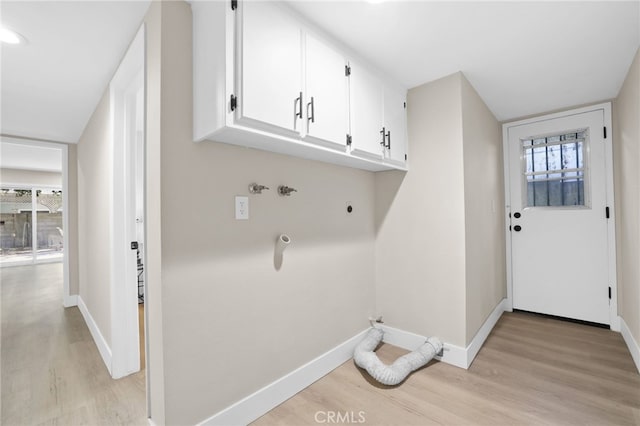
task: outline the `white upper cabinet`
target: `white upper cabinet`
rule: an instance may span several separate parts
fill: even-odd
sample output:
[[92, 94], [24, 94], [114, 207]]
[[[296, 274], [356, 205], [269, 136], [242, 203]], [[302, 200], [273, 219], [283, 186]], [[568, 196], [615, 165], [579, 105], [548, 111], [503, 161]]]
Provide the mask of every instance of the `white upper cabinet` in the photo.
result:
[[350, 121], [352, 154], [378, 160], [382, 160], [384, 151], [382, 129], [383, 117], [383, 86], [380, 79], [367, 71], [366, 67], [356, 62], [351, 62], [350, 67]]
[[[212, 140], [373, 171], [396, 169], [405, 169], [404, 154], [404, 108], [397, 109], [397, 102], [386, 95], [385, 83], [367, 63], [350, 60], [354, 55], [301, 17], [284, 3], [264, 1], [192, 1], [193, 23], [193, 57], [194, 141]], [[400, 99], [405, 96], [401, 90], [393, 95]], [[386, 135], [391, 130], [391, 149]], [[346, 66], [350, 63], [350, 75]]]
[[407, 134], [406, 133], [406, 98], [404, 92], [385, 87], [384, 90], [384, 119], [385, 139], [385, 160], [391, 163], [401, 165], [405, 165], [407, 152], [406, 147]]
[[242, 3], [242, 57], [238, 78], [242, 83], [238, 94], [239, 122], [245, 121], [272, 131], [296, 134], [300, 131], [303, 119], [301, 113], [303, 108], [301, 94], [302, 90], [301, 27], [280, 8], [261, 1], [251, 1]]
[[349, 115], [348, 106], [349, 102], [348, 81], [345, 68], [347, 64], [344, 55], [329, 46], [309, 33], [305, 33], [305, 73], [306, 81], [304, 93], [305, 102], [306, 132], [304, 139], [311, 142], [345, 150], [347, 144], [346, 139], [349, 132]]

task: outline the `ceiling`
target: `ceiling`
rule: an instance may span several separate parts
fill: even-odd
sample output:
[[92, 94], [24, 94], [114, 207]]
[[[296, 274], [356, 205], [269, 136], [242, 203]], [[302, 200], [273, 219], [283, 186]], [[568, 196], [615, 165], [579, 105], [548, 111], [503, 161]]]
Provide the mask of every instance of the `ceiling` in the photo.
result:
[[[459, 71], [463, 72], [499, 120], [504, 120], [614, 98], [617, 94], [640, 42], [640, 1], [500, 2], [445, 2], [389, 0], [378, 5], [362, 1], [295, 1], [289, 1], [293, 8], [317, 24], [403, 85], [410, 88]], [[0, 0], [1, 22], [27, 37], [29, 44], [17, 47], [1, 45], [1, 134], [76, 143], [142, 20], [150, 1], [8, 1]]]
[[464, 2], [405, 1], [390, 0], [377, 4], [360, 1], [290, 1], [292, 7], [407, 87], [411, 88], [461, 70], [497, 118], [501, 121], [616, 97], [640, 43], [640, 1], [616, 2], [608, 1]]
[[22, 34], [29, 42], [22, 46], [1, 45], [0, 81], [1, 115], [1, 134], [76, 143], [142, 21], [150, 1], [1, 1], [0, 3], [0, 19], [2, 24]]
[[0, 143], [0, 168], [5, 169], [15, 169], [54, 172], [62, 172], [62, 149], [47, 147], [31, 144], [26, 144], [20, 141], [10, 142], [5, 138]]

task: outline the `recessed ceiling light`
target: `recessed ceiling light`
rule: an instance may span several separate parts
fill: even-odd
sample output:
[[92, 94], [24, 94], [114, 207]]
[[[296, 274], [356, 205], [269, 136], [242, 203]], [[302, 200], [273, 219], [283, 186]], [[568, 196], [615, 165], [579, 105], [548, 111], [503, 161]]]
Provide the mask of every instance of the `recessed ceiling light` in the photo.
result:
[[0, 41], [4, 43], [15, 45], [20, 44], [26, 44], [26, 38], [18, 33], [14, 31], [4, 27], [0, 27]]

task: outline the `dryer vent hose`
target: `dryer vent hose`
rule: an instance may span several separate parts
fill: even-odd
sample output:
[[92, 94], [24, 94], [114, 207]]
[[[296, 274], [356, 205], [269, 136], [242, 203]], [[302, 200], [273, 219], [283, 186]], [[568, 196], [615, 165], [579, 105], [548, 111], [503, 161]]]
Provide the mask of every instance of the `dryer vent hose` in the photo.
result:
[[387, 385], [396, 385], [404, 381], [409, 374], [419, 368], [425, 365], [437, 354], [442, 350], [442, 342], [436, 337], [431, 337], [421, 346], [415, 350], [398, 358], [393, 364], [389, 365], [384, 364], [378, 357], [374, 351], [382, 340], [384, 332], [380, 329], [376, 328], [371, 328], [367, 333], [364, 339], [356, 348], [354, 354], [354, 360], [357, 365], [367, 371], [371, 377], [382, 384]]

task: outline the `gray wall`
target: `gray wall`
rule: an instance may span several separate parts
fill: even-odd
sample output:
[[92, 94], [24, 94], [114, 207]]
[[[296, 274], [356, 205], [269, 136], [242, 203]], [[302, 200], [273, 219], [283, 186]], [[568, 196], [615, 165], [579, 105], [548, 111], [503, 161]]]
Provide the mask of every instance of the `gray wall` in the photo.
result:
[[618, 308], [620, 315], [628, 326], [637, 343], [640, 341], [640, 180], [640, 51], [638, 51], [613, 107], [614, 127], [613, 137], [614, 149], [614, 158], [617, 240]]
[[501, 126], [467, 79], [461, 75], [464, 173], [465, 221], [466, 325], [466, 344], [468, 345], [495, 307], [506, 295], [505, 215], [503, 157]]
[[79, 294], [109, 346], [111, 346], [111, 295], [110, 291], [111, 265], [111, 207], [110, 199], [113, 171], [112, 146], [110, 126], [110, 100], [108, 87], [81, 136], [77, 148], [78, 228], [78, 262]]
[[465, 344], [465, 223], [461, 88], [461, 75], [457, 73], [439, 80], [411, 89], [407, 99], [409, 145], [408, 150], [409, 171], [406, 175], [398, 172], [376, 173], [376, 301], [377, 313], [384, 316], [385, 322], [394, 327], [424, 335], [437, 335], [447, 342], [461, 346]]
[[[373, 173], [207, 141], [197, 144], [192, 142], [192, 106], [191, 13], [187, 3], [170, 3], [163, 6], [162, 32], [172, 37], [163, 38], [162, 53], [161, 217], [165, 412], [167, 424], [192, 424], [202, 420], [299, 367], [366, 328], [374, 303], [374, 177]], [[255, 181], [272, 188], [261, 195], [250, 195], [250, 220], [241, 222], [234, 219], [234, 196], [248, 194], [248, 185]], [[293, 241], [285, 252], [282, 268], [278, 271], [274, 268], [273, 254], [276, 237], [281, 233], [287, 233]], [[299, 189], [290, 197], [279, 197], [275, 189], [281, 183]], [[355, 209], [351, 216], [346, 213], [346, 201], [352, 201]]]
[[62, 172], [51, 172], [2, 168], [0, 171], [0, 181], [4, 184], [23, 184], [29, 186], [38, 186], [38, 185], [62, 187]]
[[491, 312], [506, 295], [502, 162], [500, 125], [461, 72], [412, 89], [408, 95], [409, 173], [388, 172], [376, 174], [376, 312], [383, 315], [387, 324], [423, 335], [437, 335], [447, 342], [463, 347], [468, 345]]
[[[367, 317], [378, 312], [391, 325], [422, 334], [437, 334], [450, 343], [465, 346], [505, 293], [502, 206], [502, 164], [499, 125], [461, 73], [412, 89], [408, 95], [410, 172], [373, 173], [207, 141], [197, 144], [192, 142], [191, 11], [185, 2], [153, 2], [145, 20], [147, 27], [147, 302], [151, 415], [156, 424], [192, 424], [202, 420], [308, 362], [367, 327]], [[108, 133], [108, 94], [104, 95], [78, 146], [78, 209], [80, 293], [101, 327], [110, 324], [109, 271], [101, 269], [108, 252], [108, 227], [95, 229], [107, 210], [97, 193], [109, 190], [111, 179]], [[250, 197], [250, 221], [234, 220], [234, 196], [247, 194], [247, 184], [256, 181], [273, 189]], [[282, 232], [293, 238], [280, 271], [273, 268], [274, 239]], [[280, 184], [292, 185], [300, 191], [288, 198], [277, 197], [274, 189]], [[346, 214], [346, 201], [353, 202], [354, 214]], [[479, 247], [489, 244], [492, 252], [480, 253]], [[487, 182], [474, 182], [481, 171]], [[488, 175], [484, 167], [496, 168]]]

